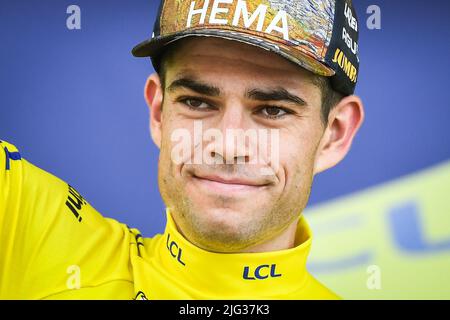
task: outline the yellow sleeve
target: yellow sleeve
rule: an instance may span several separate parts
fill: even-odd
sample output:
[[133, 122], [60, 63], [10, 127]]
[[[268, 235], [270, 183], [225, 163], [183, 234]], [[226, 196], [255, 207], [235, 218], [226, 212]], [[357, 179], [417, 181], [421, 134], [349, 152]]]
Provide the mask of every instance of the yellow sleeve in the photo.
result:
[[86, 292], [92, 292], [93, 288], [98, 288], [98, 298], [113, 296], [109, 288], [120, 287], [122, 291], [115, 296], [124, 298], [133, 294], [122, 285], [116, 286], [110, 284], [116, 281], [121, 284], [132, 284], [132, 276], [129, 270], [130, 244], [134, 241], [128, 227], [111, 219], [103, 218], [83, 197], [77, 190], [62, 180], [28, 162], [21, 155], [15, 146], [4, 141], [0, 141], [0, 299], [41, 299], [60, 294], [70, 295], [70, 291], [86, 288]]

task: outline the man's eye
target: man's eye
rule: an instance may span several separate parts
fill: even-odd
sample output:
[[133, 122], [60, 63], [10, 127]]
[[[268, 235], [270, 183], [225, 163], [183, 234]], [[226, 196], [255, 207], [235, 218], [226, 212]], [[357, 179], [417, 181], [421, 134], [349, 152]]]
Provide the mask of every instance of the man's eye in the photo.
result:
[[195, 110], [199, 110], [210, 109], [210, 105], [200, 100], [192, 98], [186, 98], [188, 99], [183, 99], [181, 102], [188, 106], [190, 108]]
[[260, 110], [264, 117], [272, 119], [280, 118], [289, 113], [288, 111], [282, 108], [273, 106], [269, 106], [261, 109]]

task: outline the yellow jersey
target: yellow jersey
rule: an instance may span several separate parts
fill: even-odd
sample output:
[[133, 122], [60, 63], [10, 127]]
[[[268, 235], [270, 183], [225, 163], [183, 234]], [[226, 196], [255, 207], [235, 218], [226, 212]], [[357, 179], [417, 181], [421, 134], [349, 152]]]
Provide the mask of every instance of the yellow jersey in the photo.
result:
[[304, 217], [299, 220], [294, 248], [274, 252], [223, 254], [205, 251], [192, 244], [179, 233], [169, 210], [166, 210], [167, 222], [164, 233], [145, 239], [139, 231], [99, 214], [77, 190], [57, 177], [35, 166], [23, 158], [15, 146], [0, 140], [0, 298], [5, 299], [256, 299], [339, 299], [336, 295], [316, 280], [306, 269], [306, 261], [311, 245], [312, 235]]

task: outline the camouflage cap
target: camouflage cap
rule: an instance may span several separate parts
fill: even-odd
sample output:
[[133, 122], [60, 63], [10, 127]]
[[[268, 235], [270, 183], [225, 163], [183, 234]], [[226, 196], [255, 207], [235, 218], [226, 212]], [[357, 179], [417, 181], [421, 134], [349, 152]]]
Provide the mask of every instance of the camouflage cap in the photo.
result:
[[199, 36], [210, 36], [239, 41], [271, 51], [316, 74], [331, 77], [331, 82], [334, 89], [346, 95], [353, 94], [357, 81], [359, 65], [358, 50], [358, 21], [351, 0], [162, 0], [151, 38], [135, 46], [132, 51], [133, 55], [139, 57], [151, 57], [153, 62], [167, 44], [186, 37]]

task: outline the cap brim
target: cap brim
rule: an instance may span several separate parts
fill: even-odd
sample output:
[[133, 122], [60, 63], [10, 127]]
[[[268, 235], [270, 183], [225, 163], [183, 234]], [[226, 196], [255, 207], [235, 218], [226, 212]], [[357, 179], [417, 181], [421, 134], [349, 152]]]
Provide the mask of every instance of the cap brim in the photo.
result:
[[335, 74], [334, 70], [312, 57], [296, 48], [251, 35], [240, 32], [227, 30], [211, 29], [202, 29], [198, 30], [190, 30], [187, 32], [174, 34], [161, 37], [156, 37], [152, 39], [144, 41], [137, 45], [132, 50], [132, 54], [136, 57], [156, 57], [166, 45], [183, 38], [196, 36], [209, 37], [214, 37], [237, 41], [264, 49], [278, 54], [292, 62], [316, 74], [329, 77]]

